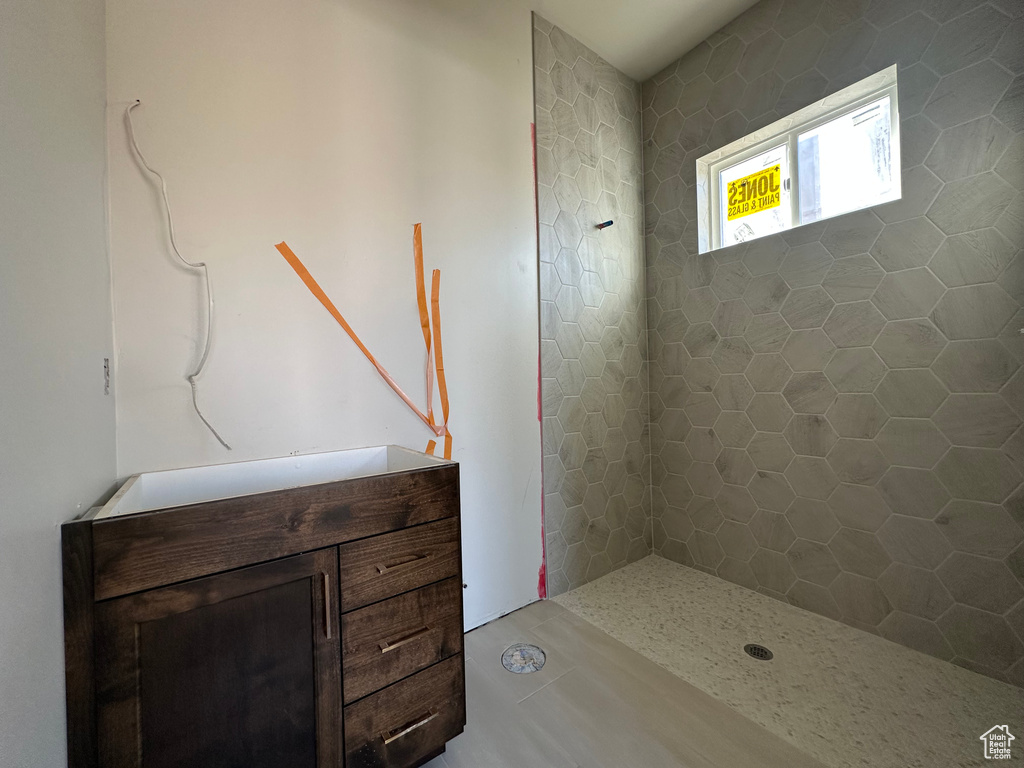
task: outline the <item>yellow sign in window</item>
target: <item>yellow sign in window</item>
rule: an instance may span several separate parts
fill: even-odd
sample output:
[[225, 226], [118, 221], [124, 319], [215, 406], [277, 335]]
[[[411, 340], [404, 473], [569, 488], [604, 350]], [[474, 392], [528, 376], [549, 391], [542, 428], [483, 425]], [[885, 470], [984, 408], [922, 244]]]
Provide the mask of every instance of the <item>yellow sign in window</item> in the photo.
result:
[[728, 220], [732, 221], [759, 212], [781, 206], [781, 165], [775, 165], [728, 183]]

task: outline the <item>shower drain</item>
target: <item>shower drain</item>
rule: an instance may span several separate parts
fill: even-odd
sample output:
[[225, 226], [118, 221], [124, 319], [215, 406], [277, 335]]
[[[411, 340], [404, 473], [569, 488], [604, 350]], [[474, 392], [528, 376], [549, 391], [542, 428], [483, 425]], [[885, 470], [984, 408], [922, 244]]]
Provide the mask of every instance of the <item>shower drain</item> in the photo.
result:
[[758, 660], [765, 661], [770, 661], [773, 657], [773, 653], [767, 648], [758, 644], [746, 644], [743, 650], [750, 656]]
[[540, 647], [530, 644], [521, 643], [512, 645], [504, 651], [501, 658], [502, 664], [508, 671], [518, 674], [528, 674], [542, 669], [546, 661], [546, 654]]

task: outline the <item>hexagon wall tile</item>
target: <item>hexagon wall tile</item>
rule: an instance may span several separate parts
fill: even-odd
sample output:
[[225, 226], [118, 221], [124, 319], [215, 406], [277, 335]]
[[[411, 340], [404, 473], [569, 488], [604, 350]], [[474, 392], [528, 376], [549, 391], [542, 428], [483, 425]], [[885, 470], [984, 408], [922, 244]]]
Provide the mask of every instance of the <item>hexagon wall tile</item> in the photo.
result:
[[[557, 485], [545, 506], [566, 508], [566, 514], [549, 516], [548, 540], [554, 548], [564, 541], [561, 560], [549, 560], [549, 594], [570, 589], [652, 551], [642, 526], [627, 525], [627, 519], [651, 519], [650, 495], [644, 492], [628, 501], [623, 494], [627, 487], [647, 487], [644, 464], [650, 448], [646, 433], [647, 345], [642, 228], [642, 170], [640, 160], [640, 88], [618, 74], [610, 92], [595, 76], [595, 67], [610, 69], [580, 43], [539, 19], [534, 31], [537, 51], [549, 50], [557, 59], [549, 64], [537, 56], [537, 145], [551, 148], [550, 165], [538, 177], [538, 199], [544, 201], [545, 215], [553, 224], [554, 242], [541, 238], [541, 261], [552, 264], [559, 287], [541, 281], [541, 307], [554, 347], [541, 359], [546, 491], [550, 467]], [[614, 142], [616, 163], [597, 173], [598, 158]], [[641, 392], [638, 411], [627, 407], [624, 391]], [[617, 222], [614, 230], [600, 234], [593, 225], [611, 217]], [[618, 460], [624, 455], [640, 458], [635, 466]], [[591, 519], [581, 528], [580, 513]], [[627, 376], [623, 362], [634, 361]], [[560, 439], [547, 440], [556, 431]]]
[[[556, 28], [537, 34], [538, 199], [541, 225], [542, 357], [546, 490], [563, 528], [551, 549], [561, 563], [550, 583], [569, 586], [649, 550], [996, 678], [1024, 669], [1024, 639], [1017, 636], [1024, 576], [1024, 347], [1017, 331], [1024, 326], [1024, 149], [1020, 46], [1009, 41], [1011, 4], [918, 0], [884, 3], [827, 2], [817, 13], [800, 12], [806, 2], [759, 3], [637, 93], [633, 86]], [[899, 64], [902, 161], [902, 199], [705, 254], [699, 253], [696, 159], [892, 63]], [[620, 484], [631, 490], [632, 527], [585, 532], [584, 497], [603, 467], [610, 508]], [[616, 226], [599, 234], [587, 228], [613, 194], [619, 199]], [[623, 112], [625, 93], [636, 94], [643, 118]], [[617, 312], [595, 313], [613, 295]], [[594, 432], [594, 412], [608, 430]]]

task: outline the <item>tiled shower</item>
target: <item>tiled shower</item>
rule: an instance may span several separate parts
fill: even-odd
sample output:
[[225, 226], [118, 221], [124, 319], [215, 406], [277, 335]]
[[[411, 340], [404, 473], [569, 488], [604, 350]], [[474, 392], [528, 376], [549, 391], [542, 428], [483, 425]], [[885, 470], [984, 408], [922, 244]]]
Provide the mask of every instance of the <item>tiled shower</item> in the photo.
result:
[[[643, 232], [640, 86], [556, 27], [535, 16], [535, 75], [538, 195], [540, 230], [541, 349], [546, 543], [549, 594], [559, 594], [651, 553], [652, 525], [648, 427], [648, 360]], [[606, 220], [614, 224], [598, 230]]]
[[[999, 679], [1024, 686], [1024, 259], [1024, 23], [1020, 3], [943, 0], [763, 0], [639, 88], [577, 42], [538, 17], [535, 27], [546, 521], [550, 594], [572, 589], [625, 563], [653, 553]], [[695, 159], [894, 63], [898, 65], [903, 175], [902, 200], [706, 254], [697, 253]], [[629, 98], [641, 94], [642, 119], [633, 118]], [[617, 221], [608, 231], [592, 229], [605, 218]]]

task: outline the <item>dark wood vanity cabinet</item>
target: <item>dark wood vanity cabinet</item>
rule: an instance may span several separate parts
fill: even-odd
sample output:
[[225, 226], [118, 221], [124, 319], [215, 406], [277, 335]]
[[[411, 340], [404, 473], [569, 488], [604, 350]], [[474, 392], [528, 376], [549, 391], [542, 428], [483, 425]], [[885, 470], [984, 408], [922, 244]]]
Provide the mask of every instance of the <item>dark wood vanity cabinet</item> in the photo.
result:
[[321, 768], [339, 765], [343, 733], [336, 727], [341, 705], [338, 613], [328, 607], [337, 603], [337, 560], [334, 550], [328, 549], [106, 601], [95, 606], [96, 680], [100, 765], [163, 768], [186, 766], [227, 766]]
[[[462, 593], [457, 465], [408, 471], [102, 519], [89, 516], [63, 527], [69, 758], [70, 768], [335, 768], [411, 768], [432, 759], [466, 725]], [[236, 549], [251, 553], [241, 563]], [[168, 565], [154, 570], [153, 557]]]

